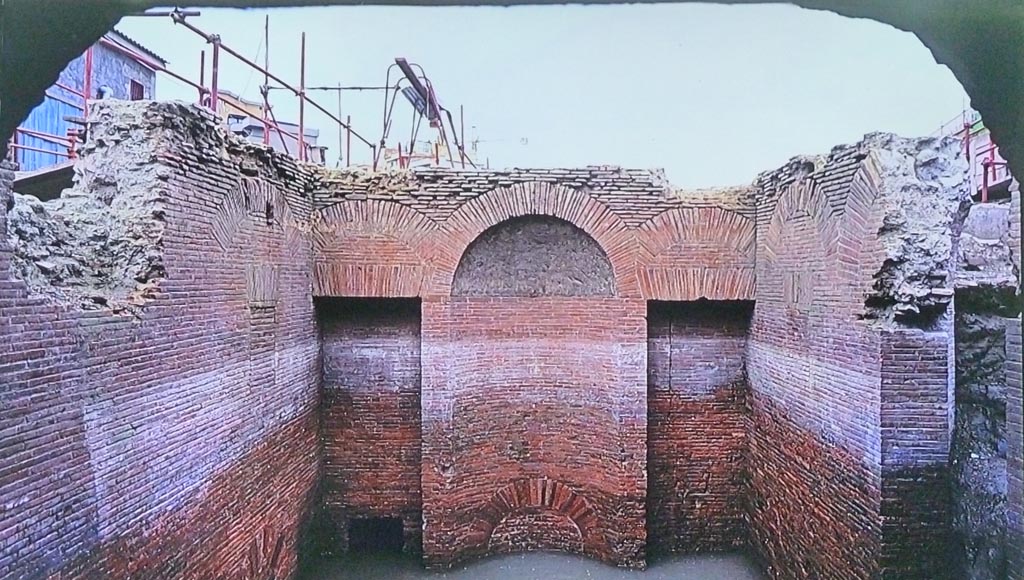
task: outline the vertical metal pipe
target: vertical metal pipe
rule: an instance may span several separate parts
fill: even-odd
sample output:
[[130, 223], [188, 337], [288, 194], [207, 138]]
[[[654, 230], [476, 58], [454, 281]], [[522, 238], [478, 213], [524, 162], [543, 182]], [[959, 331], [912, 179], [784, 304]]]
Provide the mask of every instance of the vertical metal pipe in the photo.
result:
[[[989, 162], [991, 170], [991, 178], [993, 182], [997, 179], [996, 171], [996, 161], [995, 159], [997, 147], [993, 141], [990, 144], [989, 158]], [[991, 142], [991, 135], [990, 140]]]
[[[340, 166], [340, 162], [343, 151], [343, 128], [339, 123], [338, 128], [338, 161], [335, 166]], [[338, 84], [337, 97], [338, 113], [337, 111], [338, 118], [341, 118], [342, 113], [341, 94], [341, 84], [339, 80]]]
[[270, 141], [269, 132], [268, 115], [269, 101], [268, 102], [269, 85], [269, 14], [265, 15], [264, 40], [264, 84], [261, 90], [264, 96], [264, 105], [262, 109], [262, 115], [264, 122], [263, 144], [268, 145]]
[[220, 37], [215, 35], [211, 37], [211, 42], [213, 46], [212, 52], [210, 98], [210, 107], [214, 112], [219, 114], [218, 109], [218, 87], [220, 44]]
[[351, 115], [346, 116], [346, 144], [345, 149], [346, 167], [351, 166]]
[[306, 96], [305, 91], [306, 36], [304, 31], [301, 36], [300, 61], [299, 109], [299, 129], [298, 133], [299, 143], [299, 160], [306, 160], [304, 125], [304, 113]]
[[460, 103], [460, 130], [459, 147], [461, 164], [463, 169], [465, 169], [465, 145], [464, 122], [464, 107]]
[[982, 188], [981, 197], [981, 202], [985, 204], [988, 200], [989, 177], [988, 174], [988, 162], [984, 160], [982, 164], [983, 170]]
[[[199, 75], [199, 83], [200, 87], [205, 87], [205, 73], [206, 53], [204, 49], [201, 53]], [[198, 89], [199, 95], [199, 104], [202, 105], [204, 98], [204, 88]]]
[[83, 89], [84, 96], [83, 103], [83, 116], [88, 118], [88, 102], [91, 97], [92, 99], [92, 79], [93, 57], [93, 49], [91, 45], [87, 50], [85, 56], [84, 70]]

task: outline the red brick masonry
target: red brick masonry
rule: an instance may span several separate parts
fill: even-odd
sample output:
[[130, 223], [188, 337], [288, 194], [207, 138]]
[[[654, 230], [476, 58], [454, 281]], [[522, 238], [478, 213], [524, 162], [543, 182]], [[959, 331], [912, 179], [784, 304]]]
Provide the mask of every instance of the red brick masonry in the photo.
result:
[[[335, 548], [345, 550], [352, 518], [396, 517], [403, 521], [404, 547], [435, 567], [491, 553], [525, 550], [569, 550], [623, 566], [642, 567], [650, 551], [713, 551], [749, 547], [774, 578], [940, 578], [946, 506], [941, 492], [948, 441], [951, 327], [941, 313], [924, 329], [880, 316], [875, 276], [893, 249], [879, 240], [886, 211], [887, 182], [912, 153], [877, 154], [878, 140], [840, 149], [814, 162], [797, 160], [746, 188], [675, 192], [654, 172], [601, 167], [570, 170], [334, 172], [306, 166], [224, 136], [204, 114], [177, 104], [99, 106], [92, 163], [144, 150], [142, 165], [125, 164], [114, 196], [152, 196], [152, 214], [145, 224], [166, 273], [136, 307], [120, 314], [39, 296], [13, 275], [5, 234], [0, 239], [0, 577], [258, 578], [295, 572], [307, 520], [322, 508], [336, 529]], [[0, 203], [9, 196], [10, 173], [3, 174]], [[938, 301], [943, 281], [931, 280]]]

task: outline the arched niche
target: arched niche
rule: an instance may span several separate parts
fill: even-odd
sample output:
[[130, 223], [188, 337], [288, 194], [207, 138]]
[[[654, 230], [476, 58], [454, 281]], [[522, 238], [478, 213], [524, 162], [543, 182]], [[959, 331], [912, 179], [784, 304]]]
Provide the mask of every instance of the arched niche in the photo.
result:
[[546, 215], [526, 215], [505, 220], [487, 229], [471, 243], [463, 254], [455, 273], [451, 292], [453, 296], [527, 297], [538, 296], [614, 296], [616, 292], [615, 278], [611, 262], [603, 249], [590, 235], [566, 220]]

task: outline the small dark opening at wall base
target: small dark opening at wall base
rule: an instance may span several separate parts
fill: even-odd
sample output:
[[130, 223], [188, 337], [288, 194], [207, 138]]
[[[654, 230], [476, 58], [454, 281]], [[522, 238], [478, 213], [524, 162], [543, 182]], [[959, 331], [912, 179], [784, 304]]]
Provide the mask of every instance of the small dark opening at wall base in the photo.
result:
[[349, 526], [349, 550], [356, 553], [379, 552], [401, 553], [404, 545], [403, 527], [401, 518], [358, 518], [350, 521]]

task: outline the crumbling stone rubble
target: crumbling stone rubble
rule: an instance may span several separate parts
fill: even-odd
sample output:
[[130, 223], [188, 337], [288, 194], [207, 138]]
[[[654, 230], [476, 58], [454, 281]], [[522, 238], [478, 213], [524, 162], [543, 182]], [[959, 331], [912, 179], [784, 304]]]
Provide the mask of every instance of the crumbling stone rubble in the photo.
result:
[[164, 273], [161, 257], [161, 241], [164, 228], [164, 200], [155, 151], [161, 128], [147, 109], [116, 101], [108, 101], [91, 108], [90, 123], [95, 129], [82, 150], [82, 158], [75, 164], [75, 185], [53, 201], [41, 202], [35, 197], [15, 194], [13, 206], [8, 215], [8, 241], [13, 250], [12, 267], [32, 293], [45, 295], [70, 305], [88, 309], [103, 308], [124, 311], [140, 305], [155, 296], [158, 284]]
[[958, 152], [959, 142], [952, 138], [932, 139], [908, 139], [876, 132], [865, 139], [879, 157], [881, 190], [877, 202], [882, 205], [883, 223], [878, 235], [885, 255], [881, 268], [874, 275], [873, 291], [866, 301], [870, 318], [895, 321], [912, 326], [927, 327], [946, 311], [953, 298], [952, 270], [955, 265], [955, 244], [970, 203], [966, 160]]
[[171, 160], [158, 157], [158, 152], [174, 151], [176, 146], [189, 147], [194, 153], [173, 161], [180, 163], [224, 162], [236, 165], [242, 174], [281, 183], [305, 193], [307, 210], [311, 208], [314, 177], [319, 177], [320, 169], [263, 146], [226, 133], [214, 113], [179, 102], [139, 102], [104, 100], [91, 105], [89, 120], [90, 134], [74, 167], [74, 185], [52, 201], [42, 202], [33, 196], [15, 195], [9, 213], [8, 242], [13, 250], [12, 268], [33, 294], [45, 296], [72, 307], [131, 312], [157, 296], [164, 273], [162, 250]]
[[953, 525], [957, 547], [958, 577], [973, 580], [999, 580], [1006, 575], [1007, 477], [1007, 387], [1005, 374], [1006, 356], [1005, 328], [1007, 317], [1016, 317], [1020, 310], [1017, 300], [1018, 280], [1011, 248], [1016, 243], [1012, 234], [1011, 214], [1014, 210], [1008, 202], [972, 205], [959, 242], [956, 278], [955, 330], [956, 334], [956, 419], [951, 452], [954, 496]]

